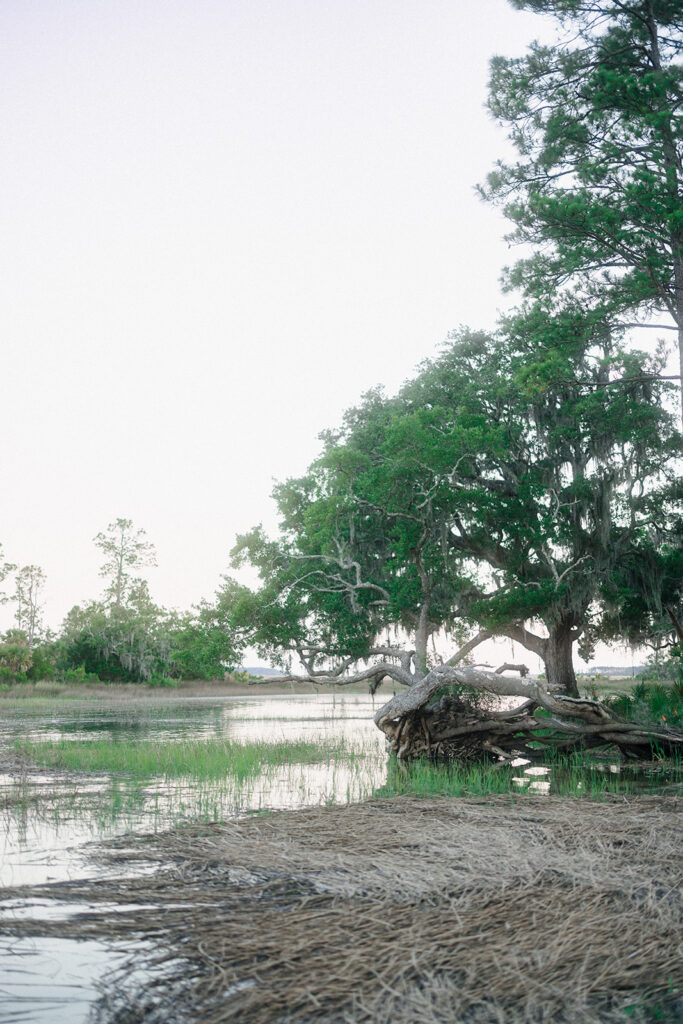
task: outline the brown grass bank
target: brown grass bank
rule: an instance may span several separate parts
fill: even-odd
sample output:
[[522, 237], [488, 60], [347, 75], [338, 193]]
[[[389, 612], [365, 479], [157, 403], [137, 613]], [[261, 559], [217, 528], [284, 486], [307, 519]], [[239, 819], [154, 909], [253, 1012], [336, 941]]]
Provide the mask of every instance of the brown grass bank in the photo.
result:
[[[368, 683], [360, 683], [350, 686], [339, 687], [335, 690], [328, 686], [316, 685], [310, 682], [282, 683], [274, 676], [270, 681], [217, 680], [213, 681], [198, 680], [184, 681], [173, 687], [161, 687], [138, 683], [65, 683], [49, 680], [8, 685], [0, 689], [0, 707], [3, 701], [11, 702], [32, 699], [49, 699], [56, 698], [92, 700], [155, 701], [166, 701], [186, 697], [281, 696], [326, 694], [347, 695], [368, 695]], [[381, 691], [381, 697], [390, 696], [393, 691], [385, 686]]]
[[[570, 799], [495, 798], [374, 800], [341, 808], [314, 808], [210, 826], [194, 826], [155, 836], [129, 836], [108, 844], [105, 856], [129, 870], [136, 861], [158, 861], [158, 871], [138, 878], [76, 883], [23, 891], [92, 903], [92, 910], [59, 923], [18, 921], [9, 926], [19, 932], [148, 941], [148, 964], [168, 971], [143, 989], [126, 988], [125, 978], [103, 997], [98, 1020], [125, 1024], [185, 1021], [308, 1024], [520, 1024], [528, 1022], [579, 1024], [683, 1020], [681, 798], [653, 797], [599, 804]], [[142, 965], [139, 951], [132, 966]]]

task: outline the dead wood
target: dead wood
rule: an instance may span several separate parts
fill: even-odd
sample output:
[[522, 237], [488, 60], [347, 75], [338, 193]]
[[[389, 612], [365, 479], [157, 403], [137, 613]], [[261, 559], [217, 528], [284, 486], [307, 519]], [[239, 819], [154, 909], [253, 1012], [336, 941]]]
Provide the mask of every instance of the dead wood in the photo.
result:
[[[346, 662], [335, 671], [310, 672], [307, 676], [284, 677], [280, 682], [292, 679], [341, 686], [367, 681], [373, 694], [387, 677], [405, 688], [375, 712], [374, 721], [387, 737], [388, 749], [402, 760], [421, 759], [469, 761], [519, 757], [538, 759], [551, 748], [563, 753], [586, 749], [611, 748], [627, 759], [648, 759], [659, 755], [671, 756], [683, 751], [683, 732], [666, 725], [645, 725], [624, 719], [603, 703], [555, 692], [538, 679], [528, 676], [526, 666], [507, 664], [494, 671], [456, 664], [461, 657], [490, 634], [481, 632], [449, 661], [421, 675], [408, 669], [412, 653], [377, 647], [375, 654], [398, 659], [375, 662], [349, 676]], [[521, 703], [509, 710], [493, 712], [448, 690], [464, 688], [494, 698], [522, 698]], [[520, 679], [502, 674], [512, 669], [520, 673]]]
[[[549, 747], [564, 752], [584, 748], [613, 747], [625, 758], [651, 758], [655, 753], [672, 755], [683, 750], [683, 732], [664, 726], [649, 726], [625, 720], [601, 702], [551, 692], [541, 681], [531, 678], [515, 678], [470, 667], [438, 666], [406, 690], [398, 694], [377, 711], [373, 720], [387, 737], [389, 749], [403, 761], [423, 757], [464, 761], [523, 756], [532, 759], [547, 755]], [[460, 694], [442, 692], [451, 687], [463, 687], [488, 696], [525, 698], [509, 710], [493, 712]]]

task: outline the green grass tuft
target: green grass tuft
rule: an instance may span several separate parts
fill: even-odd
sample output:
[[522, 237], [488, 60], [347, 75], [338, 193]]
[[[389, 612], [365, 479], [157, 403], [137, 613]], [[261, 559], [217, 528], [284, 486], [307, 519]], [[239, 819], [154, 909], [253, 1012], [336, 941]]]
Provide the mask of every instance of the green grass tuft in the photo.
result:
[[219, 738], [208, 738], [164, 742], [145, 740], [133, 743], [116, 742], [109, 739], [42, 741], [36, 742], [16, 741], [15, 750], [40, 765], [57, 769], [126, 776], [136, 778], [162, 777], [166, 778], [191, 777], [201, 779], [218, 779], [230, 776], [239, 780], [255, 776], [265, 769], [287, 764], [326, 763], [339, 756], [352, 757], [343, 741], [327, 742], [292, 741], [239, 743]]
[[386, 783], [374, 795], [384, 797], [408, 795], [417, 797], [434, 796], [484, 796], [494, 794], [544, 794], [601, 799], [611, 795], [633, 795], [640, 793], [658, 792], [665, 785], [674, 790], [683, 785], [683, 767], [678, 759], [670, 759], [664, 766], [631, 766], [599, 760], [589, 755], [576, 753], [568, 756], [558, 756], [546, 759], [545, 772], [528, 764], [514, 767], [500, 764], [436, 764], [425, 759], [406, 764], [390, 759]]
[[387, 797], [400, 795], [425, 796], [467, 796], [509, 792], [514, 789], [510, 776], [510, 769], [498, 768], [493, 765], [439, 765], [426, 760], [419, 760], [408, 765], [403, 764], [392, 758], [389, 765], [386, 784], [378, 790], [375, 795]]

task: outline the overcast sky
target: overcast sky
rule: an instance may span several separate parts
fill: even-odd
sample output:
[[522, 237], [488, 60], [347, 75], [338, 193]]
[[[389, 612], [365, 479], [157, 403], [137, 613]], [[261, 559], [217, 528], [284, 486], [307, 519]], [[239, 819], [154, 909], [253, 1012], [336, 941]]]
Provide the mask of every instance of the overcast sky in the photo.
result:
[[302, 472], [318, 450], [317, 433], [338, 423], [343, 410], [377, 382], [394, 390], [457, 325], [490, 326], [511, 300], [500, 293], [499, 274], [511, 255], [502, 237], [507, 225], [473, 192], [507, 144], [484, 108], [489, 59], [494, 53], [520, 54], [534, 37], [555, 38], [547, 20], [513, 11], [504, 0], [5, 0], [0, 7], [0, 120], [3, 138], [0, 171], [0, 265], [2, 473], [0, 535], [8, 560], [42, 565], [47, 574], [47, 619], [56, 627], [72, 604], [101, 593], [93, 536], [118, 516], [132, 518], [158, 547], [159, 567], [148, 574], [155, 599], [181, 608], [212, 594], [227, 568], [235, 535], [260, 521], [273, 528], [272, 481]]

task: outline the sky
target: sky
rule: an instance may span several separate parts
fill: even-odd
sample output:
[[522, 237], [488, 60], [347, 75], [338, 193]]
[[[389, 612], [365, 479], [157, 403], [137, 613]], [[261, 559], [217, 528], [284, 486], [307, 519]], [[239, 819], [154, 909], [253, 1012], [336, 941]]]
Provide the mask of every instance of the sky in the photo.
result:
[[[260, 522], [274, 530], [273, 481], [302, 473], [319, 450], [318, 436], [368, 389], [382, 382], [391, 393], [460, 324], [489, 328], [513, 300], [500, 292], [500, 272], [511, 259], [501, 213], [478, 199], [474, 187], [508, 150], [504, 134], [485, 111], [488, 62], [492, 54], [520, 55], [533, 38], [556, 38], [548, 20], [515, 11], [503, 0], [5, 0], [0, 7], [0, 122], [4, 126], [0, 167], [0, 468], [0, 537], [7, 559], [45, 569], [47, 621], [56, 628], [71, 605], [102, 593], [94, 535], [119, 516], [131, 518], [157, 547], [159, 567], [148, 572], [152, 594], [161, 604], [184, 608], [216, 591], [237, 534]], [[5, 605], [0, 623], [10, 625], [11, 609]]]

